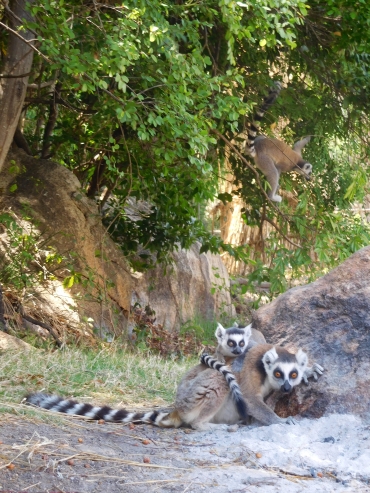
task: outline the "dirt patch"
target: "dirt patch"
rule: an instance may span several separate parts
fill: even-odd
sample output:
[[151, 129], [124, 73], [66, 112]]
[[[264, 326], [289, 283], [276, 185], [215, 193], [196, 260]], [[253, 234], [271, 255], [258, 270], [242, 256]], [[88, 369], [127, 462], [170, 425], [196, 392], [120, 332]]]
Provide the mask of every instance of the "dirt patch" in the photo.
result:
[[337, 416], [315, 420], [303, 420], [295, 426], [275, 425], [268, 427], [240, 427], [235, 434], [225, 429], [202, 432], [184, 429], [159, 429], [149, 425], [124, 426], [120, 424], [101, 424], [71, 417], [61, 417], [59, 424], [46, 424], [37, 418], [19, 417], [4, 412], [1, 423], [0, 464], [0, 492], [15, 493], [85, 493], [89, 492], [122, 493], [166, 492], [195, 493], [199, 491], [221, 493], [255, 492], [272, 493], [282, 492], [286, 493], [349, 492], [370, 492], [370, 449], [363, 446], [368, 436], [368, 427], [352, 416]]
[[170, 430], [162, 430], [146, 425], [132, 427], [67, 419], [65, 425], [56, 425], [5, 415], [1, 430], [0, 457], [0, 491], [23, 492], [81, 492], [105, 491], [111, 493], [126, 491], [135, 492], [142, 492], [150, 485], [158, 485], [162, 483], [177, 484], [185, 470], [194, 466], [182, 458], [181, 449], [184, 445], [184, 441], [191, 443], [184, 431]]

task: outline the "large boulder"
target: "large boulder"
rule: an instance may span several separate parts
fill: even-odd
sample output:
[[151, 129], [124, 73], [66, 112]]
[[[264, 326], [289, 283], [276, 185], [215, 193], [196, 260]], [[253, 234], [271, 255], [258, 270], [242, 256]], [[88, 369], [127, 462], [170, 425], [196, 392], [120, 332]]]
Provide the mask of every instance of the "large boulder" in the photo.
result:
[[299, 414], [308, 417], [318, 417], [332, 413], [351, 413], [359, 415], [370, 422], [370, 246], [358, 251], [342, 264], [326, 275], [311, 284], [291, 289], [269, 304], [260, 308], [253, 316], [253, 326], [263, 332], [268, 342], [294, 348], [301, 347], [308, 352], [310, 361], [320, 363], [326, 370], [317, 383], [311, 383], [309, 387], [302, 385], [291, 396], [282, 398], [277, 405], [276, 410], [280, 415]]
[[[0, 202], [2, 209], [14, 213], [25, 230], [32, 230], [38, 233], [42, 244], [54, 247], [65, 259], [56, 272], [56, 281], [44, 283], [44, 289], [38, 288], [37, 298], [53, 312], [59, 312], [64, 319], [73, 318], [72, 311], [78, 320], [86, 319], [103, 333], [113, 332], [118, 336], [127, 326], [131, 300], [131, 273], [122, 253], [107, 234], [102, 224], [97, 205], [82, 192], [80, 182], [70, 170], [50, 160], [39, 160], [27, 155], [22, 151], [13, 150], [9, 155], [7, 162], [0, 175], [0, 181], [3, 187], [0, 191]], [[60, 281], [71, 273], [71, 265], [79, 277], [82, 283], [75, 283], [69, 293], [64, 291]], [[10, 243], [3, 232], [0, 238], [0, 253], [7, 255]], [[18, 170], [18, 176], [14, 176], [14, 170]]]
[[173, 264], [166, 267], [160, 265], [144, 274], [138, 274], [134, 283], [133, 298], [133, 303], [138, 302], [142, 308], [148, 306], [155, 311], [156, 322], [161, 324], [168, 330], [178, 329], [184, 323], [195, 319], [212, 321], [216, 316], [220, 319], [226, 316], [235, 316], [235, 311], [231, 301], [229, 276], [220, 256], [209, 253], [200, 253], [200, 244], [196, 243], [188, 250], [180, 249], [173, 253]]

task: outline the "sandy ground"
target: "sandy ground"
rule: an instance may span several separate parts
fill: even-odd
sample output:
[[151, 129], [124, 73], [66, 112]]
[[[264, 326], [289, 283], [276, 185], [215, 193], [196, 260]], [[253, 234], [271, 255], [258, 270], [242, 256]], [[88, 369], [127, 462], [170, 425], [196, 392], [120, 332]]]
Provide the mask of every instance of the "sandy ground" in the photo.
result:
[[370, 426], [351, 415], [334, 415], [316, 420], [301, 419], [296, 426], [284, 425], [241, 427], [235, 432], [228, 432], [227, 428], [205, 432], [184, 429], [176, 430], [162, 430], [149, 425], [124, 426], [115, 424], [100, 424], [67, 417], [57, 424], [48, 424], [3, 413], [0, 430], [0, 492], [28, 492], [71, 493], [100, 492], [112, 493], [125, 492], [131, 493], [166, 492], [193, 493], [197, 492], [228, 493], [240, 492], [277, 493], [370, 492]]

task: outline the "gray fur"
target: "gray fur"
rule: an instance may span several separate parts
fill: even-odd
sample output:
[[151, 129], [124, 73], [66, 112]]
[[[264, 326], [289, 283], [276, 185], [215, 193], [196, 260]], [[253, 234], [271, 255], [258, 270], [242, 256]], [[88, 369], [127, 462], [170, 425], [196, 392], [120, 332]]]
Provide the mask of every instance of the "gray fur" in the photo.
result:
[[281, 202], [282, 198], [277, 192], [279, 185], [280, 174], [283, 172], [295, 171], [299, 173], [309, 180], [312, 172], [312, 165], [307, 161], [303, 159], [301, 153], [303, 148], [310, 140], [310, 135], [295, 143], [292, 148], [283, 142], [276, 139], [273, 139], [262, 136], [257, 136], [261, 119], [266, 111], [275, 101], [280, 93], [281, 87], [281, 83], [275, 83], [261, 106], [256, 112], [253, 121], [247, 130], [248, 136], [245, 148], [245, 152], [251, 156], [254, 160], [256, 165], [265, 175], [270, 187], [268, 194], [270, 201]]

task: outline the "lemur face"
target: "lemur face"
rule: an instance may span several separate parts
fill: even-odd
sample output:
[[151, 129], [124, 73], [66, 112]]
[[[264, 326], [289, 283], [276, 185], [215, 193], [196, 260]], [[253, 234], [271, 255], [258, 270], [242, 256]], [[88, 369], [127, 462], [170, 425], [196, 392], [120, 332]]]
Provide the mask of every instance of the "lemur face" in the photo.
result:
[[297, 171], [301, 174], [303, 175], [306, 180], [311, 180], [311, 176], [313, 168], [312, 169], [312, 164], [311, 164], [308, 162], [304, 162], [303, 165], [299, 165], [294, 169]]
[[305, 174], [305, 178], [308, 180], [312, 179], [311, 178], [312, 170], [312, 164], [308, 163], [305, 163], [304, 167], [303, 165], [303, 170]]
[[218, 324], [215, 334], [217, 338], [219, 344], [218, 349], [225, 357], [236, 357], [244, 353], [248, 345], [249, 339], [251, 335], [251, 324], [243, 328], [233, 327], [226, 329], [224, 329], [222, 325]]
[[264, 354], [262, 360], [271, 388], [275, 390], [279, 390], [285, 393], [289, 393], [293, 388], [294, 386], [299, 385], [301, 381], [307, 366], [307, 356], [301, 349], [295, 354], [291, 354], [287, 352], [280, 356], [276, 352], [275, 347]]

